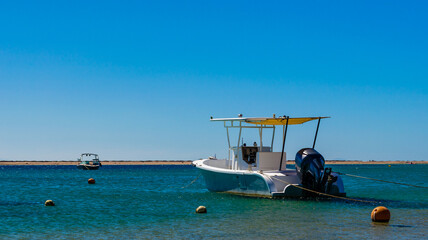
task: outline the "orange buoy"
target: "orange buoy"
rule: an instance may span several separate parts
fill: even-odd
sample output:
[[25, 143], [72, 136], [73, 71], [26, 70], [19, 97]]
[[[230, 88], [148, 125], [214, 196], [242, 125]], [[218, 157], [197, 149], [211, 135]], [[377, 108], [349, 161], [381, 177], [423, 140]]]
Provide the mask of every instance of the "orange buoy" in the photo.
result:
[[373, 222], [389, 222], [390, 218], [390, 212], [387, 208], [383, 206], [379, 206], [374, 209], [373, 210], [371, 214], [371, 218]]
[[207, 213], [207, 210], [205, 206], [200, 206], [196, 209], [196, 213]]
[[88, 183], [91, 184], [95, 184], [95, 179], [91, 178], [89, 180], [88, 178]]
[[45, 206], [55, 206], [55, 203], [51, 200], [47, 200], [46, 199]]

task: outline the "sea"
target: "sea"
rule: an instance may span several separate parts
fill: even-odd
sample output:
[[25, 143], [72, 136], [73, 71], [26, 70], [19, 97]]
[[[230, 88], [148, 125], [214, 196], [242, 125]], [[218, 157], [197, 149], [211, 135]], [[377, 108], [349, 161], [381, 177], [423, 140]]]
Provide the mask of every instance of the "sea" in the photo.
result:
[[[119, 166], [104, 166], [96, 171], [79, 170], [74, 166], [0, 166], [0, 239], [428, 239], [428, 189], [375, 181], [347, 176], [342, 176], [348, 198], [373, 202], [366, 202], [336, 199], [274, 199], [256, 198], [209, 192], [205, 187], [204, 179], [193, 166], [177, 165], [151, 165]], [[413, 184], [428, 187], [428, 164], [386, 165], [368, 165], [331, 165], [334, 171], [390, 181]], [[370, 215], [373, 209], [378, 206], [385, 206], [391, 211], [391, 219], [389, 223], [372, 223]], [[207, 214], [195, 214], [195, 209], [201, 205], [207, 208]], [[56, 206], [50, 207], [44, 206], [45, 200], [53, 200]], [[88, 178], [95, 178], [96, 184], [88, 184]]]

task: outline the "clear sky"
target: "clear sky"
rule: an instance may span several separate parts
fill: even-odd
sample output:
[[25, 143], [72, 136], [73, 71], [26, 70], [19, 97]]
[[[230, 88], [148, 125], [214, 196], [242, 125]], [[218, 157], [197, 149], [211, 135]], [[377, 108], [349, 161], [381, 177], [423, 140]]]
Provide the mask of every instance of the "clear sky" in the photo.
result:
[[[327, 159], [390, 160], [427, 160], [428, 138], [428, 5], [426, 1], [387, 1], [22, 1], [1, 1], [0, 6], [0, 160], [74, 160], [83, 152], [96, 152], [105, 160], [161, 160], [197, 159], [216, 154], [220, 157], [227, 157], [226, 132], [222, 124], [209, 122], [210, 117], [235, 117], [239, 114], [256, 117], [276, 115], [305, 116], [329, 116], [333, 118], [321, 122], [317, 148]], [[311, 146], [316, 122], [290, 128], [287, 140], [287, 158], [291, 160], [300, 148]]]

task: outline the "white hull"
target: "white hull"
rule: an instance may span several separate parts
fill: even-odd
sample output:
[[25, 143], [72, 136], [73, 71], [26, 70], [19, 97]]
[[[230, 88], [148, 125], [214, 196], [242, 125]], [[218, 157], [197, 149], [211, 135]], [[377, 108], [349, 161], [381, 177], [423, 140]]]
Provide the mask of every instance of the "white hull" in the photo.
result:
[[[297, 187], [301, 185], [301, 181], [297, 174], [295, 169], [288, 169], [280, 171], [276, 170], [263, 171], [250, 169], [248, 170], [234, 170], [228, 169], [229, 164], [227, 160], [207, 159], [193, 161], [193, 165], [199, 169], [205, 180], [206, 186], [209, 191], [216, 192], [224, 192], [248, 196], [265, 197], [271, 198], [276, 197], [300, 197], [307, 196], [308, 192]], [[331, 173], [339, 179], [330, 186], [328, 194], [342, 196], [346, 195], [345, 194], [342, 180], [338, 174]]]

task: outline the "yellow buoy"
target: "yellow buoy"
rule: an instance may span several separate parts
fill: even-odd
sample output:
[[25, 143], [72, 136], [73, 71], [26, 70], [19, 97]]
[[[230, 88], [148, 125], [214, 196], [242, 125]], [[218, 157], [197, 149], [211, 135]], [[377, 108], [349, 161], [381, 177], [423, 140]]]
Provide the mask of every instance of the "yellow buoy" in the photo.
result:
[[373, 222], [389, 222], [390, 218], [390, 212], [387, 208], [383, 206], [379, 206], [374, 209], [373, 210], [371, 214], [371, 218]]
[[207, 210], [205, 206], [200, 206], [196, 209], [196, 213], [207, 213]]
[[95, 179], [91, 178], [89, 180], [88, 178], [88, 183], [91, 184], [95, 184]]
[[48, 200], [45, 202], [45, 206], [55, 206], [55, 204], [52, 200]]

